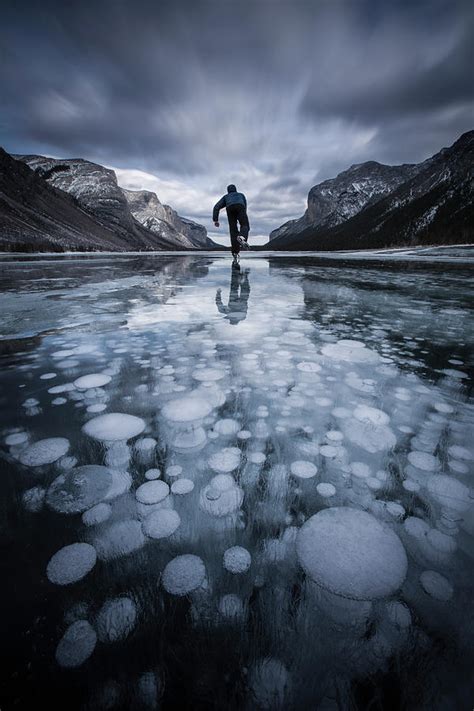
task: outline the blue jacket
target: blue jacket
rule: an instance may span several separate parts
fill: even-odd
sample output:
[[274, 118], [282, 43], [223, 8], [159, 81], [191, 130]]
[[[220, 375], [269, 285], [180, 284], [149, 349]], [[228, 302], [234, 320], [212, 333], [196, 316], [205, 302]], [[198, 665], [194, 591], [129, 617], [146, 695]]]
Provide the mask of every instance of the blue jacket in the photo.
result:
[[245, 195], [243, 193], [237, 192], [235, 186], [228, 186], [228, 191], [216, 204], [213, 209], [213, 220], [214, 222], [218, 221], [219, 211], [225, 207], [235, 204], [242, 204], [247, 209], [247, 203]]

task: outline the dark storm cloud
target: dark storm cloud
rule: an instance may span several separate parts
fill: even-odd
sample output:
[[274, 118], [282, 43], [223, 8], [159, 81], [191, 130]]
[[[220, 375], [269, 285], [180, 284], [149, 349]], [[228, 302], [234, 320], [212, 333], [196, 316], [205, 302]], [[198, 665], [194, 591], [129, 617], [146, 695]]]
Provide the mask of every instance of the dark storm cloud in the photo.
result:
[[[472, 58], [474, 10], [465, 0], [236, 0], [192, 1], [101, 0], [25, 2], [4, 9], [0, 31], [1, 95], [0, 143], [12, 152], [36, 152], [83, 157], [123, 169], [137, 169], [180, 183], [188, 215], [203, 215], [231, 181], [247, 191], [254, 206], [253, 231], [264, 234], [286, 219], [301, 215], [309, 187], [354, 163], [369, 159], [391, 162], [418, 161], [454, 141], [461, 132], [472, 128]], [[181, 193], [171, 181], [170, 194], [178, 200]]]

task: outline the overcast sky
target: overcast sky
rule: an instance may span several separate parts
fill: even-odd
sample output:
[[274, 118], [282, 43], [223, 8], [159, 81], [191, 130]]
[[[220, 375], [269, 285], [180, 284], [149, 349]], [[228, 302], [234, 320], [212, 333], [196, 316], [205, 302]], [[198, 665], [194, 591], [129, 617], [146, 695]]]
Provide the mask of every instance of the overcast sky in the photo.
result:
[[[0, 144], [11, 153], [37, 153], [63, 157], [81, 157], [115, 168], [122, 187], [151, 189], [184, 216], [200, 221], [215, 238], [211, 209], [231, 181], [248, 196], [251, 236], [265, 242], [271, 229], [303, 213], [310, 187], [357, 162], [371, 159], [389, 163], [418, 162], [453, 142], [462, 132], [474, 128], [473, 86], [474, 4], [466, 0], [161, 0], [65, 0], [35, 2], [20, 0], [3, 7], [0, 30]], [[227, 225], [224, 217], [219, 234], [227, 240]]]

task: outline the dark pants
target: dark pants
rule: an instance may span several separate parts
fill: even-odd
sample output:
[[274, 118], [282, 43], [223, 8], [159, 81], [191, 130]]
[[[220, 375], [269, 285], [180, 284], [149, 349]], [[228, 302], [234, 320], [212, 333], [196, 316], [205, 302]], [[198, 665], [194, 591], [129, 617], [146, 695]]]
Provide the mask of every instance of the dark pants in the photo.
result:
[[226, 207], [226, 209], [228, 218], [232, 249], [233, 253], [240, 253], [240, 246], [237, 238], [239, 234], [239, 228], [237, 224], [239, 222], [240, 230], [240, 234], [247, 242], [250, 227], [245, 207], [240, 204], [233, 204]]

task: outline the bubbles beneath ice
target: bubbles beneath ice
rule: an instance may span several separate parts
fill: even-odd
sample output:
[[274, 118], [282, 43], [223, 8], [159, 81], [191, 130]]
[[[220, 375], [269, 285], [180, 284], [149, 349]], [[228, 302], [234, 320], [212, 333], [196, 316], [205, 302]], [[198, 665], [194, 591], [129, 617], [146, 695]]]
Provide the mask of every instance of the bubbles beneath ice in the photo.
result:
[[101, 502], [110, 492], [113, 482], [112, 472], [106, 467], [95, 465], [87, 465], [74, 468], [57, 477], [50, 486], [46, 495], [46, 502], [49, 507], [59, 513], [68, 514], [74, 514], [83, 512]]
[[226, 570], [234, 574], [239, 574], [247, 572], [251, 564], [251, 555], [246, 549], [240, 546], [233, 546], [225, 551], [223, 563]]
[[442, 575], [436, 571], [428, 570], [421, 573], [420, 578], [420, 583], [424, 591], [433, 598], [440, 601], [447, 601], [451, 599], [453, 595], [453, 587], [449, 581]]
[[106, 643], [112, 643], [126, 638], [132, 631], [135, 625], [137, 616], [136, 606], [132, 599], [125, 597], [119, 597], [107, 601], [100, 610], [97, 616], [96, 621], [97, 634], [100, 641]]
[[4, 440], [6, 445], [12, 447], [24, 444], [28, 441], [29, 438], [27, 432], [17, 432], [19, 433], [14, 433], [7, 436]]
[[152, 480], [157, 479], [161, 477], [161, 471], [157, 468], [150, 468], [152, 469], [148, 469], [145, 473], [145, 478], [148, 480]]
[[73, 668], [81, 666], [92, 654], [95, 648], [97, 640], [97, 635], [90, 623], [85, 620], [79, 620], [69, 626], [59, 643], [56, 649], [55, 657], [59, 666], [66, 668]]
[[154, 511], [147, 516], [142, 526], [144, 534], [150, 538], [157, 539], [166, 538], [172, 535], [177, 530], [180, 525], [181, 521], [179, 514], [172, 509], [162, 509]]
[[171, 492], [176, 495], [185, 495], [193, 491], [194, 487], [194, 482], [190, 479], [184, 478], [180, 478], [172, 483], [171, 488]]
[[308, 461], [299, 460], [291, 463], [290, 468], [291, 473], [296, 477], [302, 479], [308, 479], [316, 476], [318, 470], [316, 465]]
[[96, 440], [108, 442], [131, 439], [141, 433], [145, 428], [145, 423], [141, 418], [131, 415], [119, 413], [108, 413], [94, 418], [88, 421], [82, 428], [84, 433]]
[[152, 480], [154, 481], [149, 481], [141, 485], [136, 491], [136, 498], [140, 503], [147, 504], [156, 504], [161, 502], [168, 496], [170, 491], [169, 486], [167, 483], [161, 480]]
[[420, 451], [413, 451], [408, 454], [408, 461], [415, 467], [424, 471], [434, 471], [440, 468], [440, 463], [438, 459], [434, 456], [428, 453]]
[[97, 556], [95, 548], [89, 544], [85, 543], [74, 543], [63, 548], [53, 555], [48, 564], [46, 572], [49, 581], [57, 585], [69, 585], [80, 580], [88, 574], [96, 564]]
[[243, 500], [244, 492], [236, 483], [233, 477], [228, 474], [221, 474], [216, 476], [201, 490], [200, 494], [199, 503], [201, 510], [215, 517], [221, 517], [228, 516], [239, 510]]
[[195, 555], [189, 554], [185, 554], [176, 557], [167, 564], [163, 572], [161, 580], [163, 586], [166, 591], [172, 595], [181, 596], [186, 595], [199, 588], [203, 585], [206, 575], [206, 570], [203, 562], [201, 558]]
[[99, 388], [110, 383], [112, 379], [109, 375], [101, 374], [88, 374], [80, 377], [73, 381], [75, 388], [82, 391], [88, 390], [94, 388]]
[[19, 456], [20, 461], [24, 466], [36, 467], [50, 464], [56, 461], [66, 454], [69, 449], [69, 440], [65, 438], [56, 437], [40, 440], [28, 446], [22, 450]]
[[43, 508], [46, 492], [45, 488], [38, 486], [36, 486], [24, 491], [22, 497], [22, 502], [25, 509], [31, 513], [35, 513], [39, 511]]
[[278, 659], [267, 657], [257, 661], [250, 671], [249, 678], [249, 686], [254, 702], [260, 708], [268, 710], [285, 708], [285, 701], [290, 690], [290, 678], [287, 669]]
[[215, 453], [209, 458], [208, 463], [211, 469], [215, 471], [224, 473], [231, 472], [238, 468], [241, 456], [240, 449], [236, 447], [227, 447]]
[[112, 560], [129, 554], [143, 547], [146, 541], [140, 521], [133, 519], [126, 519], [111, 524], [107, 529], [96, 536], [94, 540], [94, 544], [99, 558], [104, 561]]
[[330, 483], [323, 482], [318, 484], [316, 488], [320, 496], [324, 498], [324, 499], [328, 499], [336, 495], [336, 490], [335, 486]]
[[408, 564], [404, 548], [398, 536], [389, 528], [380, 523], [376, 518], [366, 512], [346, 507], [321, 510], [305, 522], [299, 532], [297, 540], [297, 551], [299, 562], [311, 579], [323, 588], [338, 595], [358, 600], [371, 600], [388, 596], [400, 588], [406, 576]]
[[112, 510], [111, 506], [106, 503], [99, 503], [83, 513], [82, 518], [83, 523], [87, 526], [93, 526], [98, 525], [105, 522], [111, 516]]

